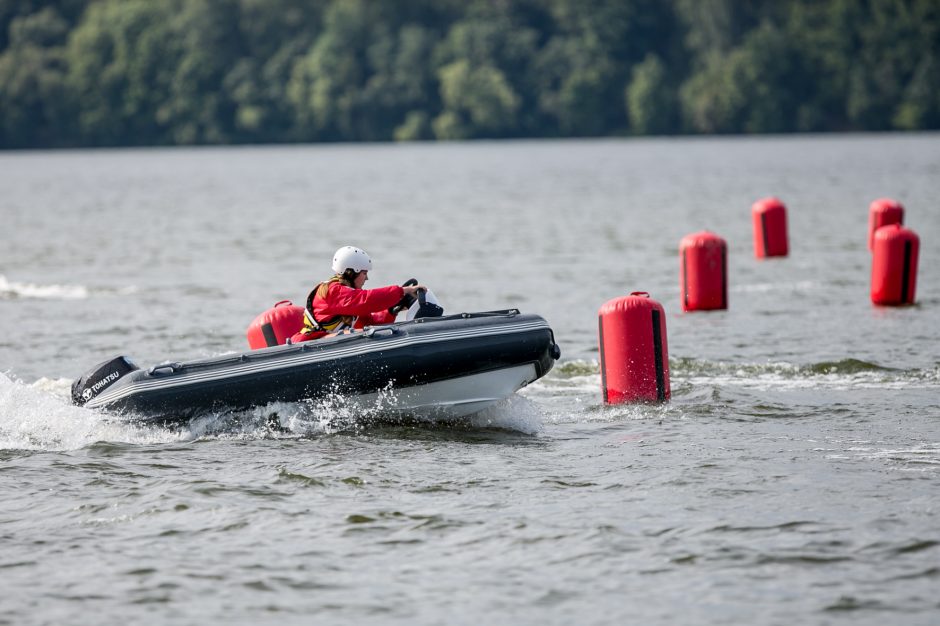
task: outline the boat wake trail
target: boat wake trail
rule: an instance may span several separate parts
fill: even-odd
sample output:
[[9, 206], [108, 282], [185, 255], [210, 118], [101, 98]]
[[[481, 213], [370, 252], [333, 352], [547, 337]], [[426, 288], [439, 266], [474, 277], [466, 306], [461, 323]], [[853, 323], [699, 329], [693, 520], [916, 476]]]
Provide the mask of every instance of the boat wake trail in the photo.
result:
[[65, 379], [43, 379], [27, 384], [0, 374], [0, 450], [37, 450], [60, 451], [76, 450], [101, 442], [150, 445], [208, 439], [302, 438], [336, 434], [359, 434], [376, 427], [404, 424], [422, 428], [495, 428], [535, 435], [542, 427], [543, 416], [537, 404], [519, 395], [512, 396], [483, 411], [460, 420], [436, 421], [432, 418], [418, 418], [396, 411], [397, 399], [394, 389], [385, 389], [369, 407], [337, 392], [316, 401], [278, 402], [242, 411], [227, 410], [207, 413], [186, 422], [169, 425], [141, 422], [132, 418], [72, 405], [69, 400], [71, 380]]
[[515, 431], [525, 434], [535, 434], [542, 429], [545, 416], [537, 403], [521, 395], [513, 395], [491, 407], [469, 417], [470, 425], [475, 428], [496, 428]]
[[[853, 358], [804, 364], [781, 362], [753, 363], [726, 362], [680, 357], [670, 359], [669, 363], [673, 389], [681, 394], [689, 386], [743, 387], [763, 389], [796, 389], [824, 387], [831, 389], [885, 388], [900, 389], [932, 389], [940, 385], [940, 367], [897, 369]], [[600, 384], [599, 364], [595, 361], [571, 361], [559, 365], [545, 378], [532, 386], [557, 396], [599, 394]]]
[[0, 274], [0, 300], [27, 299], [58, 300], [83, 300], [95, 295], [127, 295], [137, 292], [136, 287], [113, 288], [90, 288], [82, 285], [50, 284], [46, 285], [11, 281], [4, 275]]
[[514, 395], [482, 411], [459, 419], [449, 418], [439, 420], [425, 415], [418, 416], [399, 410], [396, 390], [389, 388], [382, 391], [371, 405], [365, 406], [356, 398], [351, 398], [338, 392], [321, 399], [298, 402], [278, 402], [241, 411], [227, 411], [193, 419], [189, 425], [192, 436], [197, 438], [238, 435], [281, 438], [286, 437], [312, 437], [324, 435], [367, 433], [370, 429], [396, 425], [406, 425], [420, 428], [499, 429], [535, 435], [542, 428], [543, 415], [537, 404], [519, 395]]
[[713, 384], [732, 387], [747, 387], [763, 389], [816, 389], [821, 387], [829, 389], [910, 389], [935, 388], [940, 381], [940, 368], [918, 369], [896, 369], [853, 358], [804, 364], [780, 363], [733, 363], [715, 362], [688, 358], [670, 359], [670, 367], [675, 381], [683, 382], [694, 385]]
[[66, 379], [52, 380], [44, 378], [29, 385], [0, 374], [0, 450], [42, 450], [59, 451], [79, 449], [101, 441], [149, 444], [179, 441], [181, 437], [179, 432], [121, 421], [96, 411], [72, 405], [69, 400], [69, 388], [71, 381]]

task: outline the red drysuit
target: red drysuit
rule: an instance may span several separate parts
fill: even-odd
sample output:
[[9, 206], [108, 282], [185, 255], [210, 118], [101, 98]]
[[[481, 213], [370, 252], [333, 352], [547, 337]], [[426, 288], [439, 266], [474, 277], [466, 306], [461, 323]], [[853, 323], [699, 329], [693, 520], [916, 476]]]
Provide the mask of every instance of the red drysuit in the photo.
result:
[[317, 285], [307, 300], [304, 329], [291, 337], [291, 343], [307, 341], [350, 328], [361, 329], [366, 325], [388, 324], [394, 322], [395, 316], [387, 310], [394, 306], [402, 299], [404, 292], [402, 287], [394, 285], [373, 289], [356, 289], [339, 282], [331, 282], [327, 284], [326, 297], [322, 297], [324, 283]]

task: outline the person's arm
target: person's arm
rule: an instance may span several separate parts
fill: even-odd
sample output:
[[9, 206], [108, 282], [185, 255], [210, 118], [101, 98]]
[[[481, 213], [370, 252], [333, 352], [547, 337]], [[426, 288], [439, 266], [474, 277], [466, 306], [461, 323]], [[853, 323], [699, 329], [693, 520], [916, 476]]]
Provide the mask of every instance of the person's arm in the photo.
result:
[[329, 314], [334, 315], [345, 315], [371, 318], [371, 313], [384, 312], [399, 302], [406, 291], [401, 286], [393, 285], [372, 289], [354, 289], [338, 283], [332, 283], [327, 296]]

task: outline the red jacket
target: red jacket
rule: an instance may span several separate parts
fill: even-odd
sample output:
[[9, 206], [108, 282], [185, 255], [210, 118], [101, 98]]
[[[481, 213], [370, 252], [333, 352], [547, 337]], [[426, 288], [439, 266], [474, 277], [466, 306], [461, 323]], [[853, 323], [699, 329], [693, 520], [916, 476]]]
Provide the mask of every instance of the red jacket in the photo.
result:
[[[356, 318], [353, 325], [357, 330], [369, 325], [388, 324], [394, 322], [395, 316], [387, 311], [402, 299], [404, 292], [402, 287], [394, 285], [369, 290], [352, 288], [338, 282], [329, 283], [326, 297], [322, 298], [318, 292], [312, 299], [313, 314], [318, 322], [323, 323], [337, 316], [347, 316]], [[328, 332], [318, 331], [306, 333], [302, 331], [291, 337], [291, 344], [324, 337]]]

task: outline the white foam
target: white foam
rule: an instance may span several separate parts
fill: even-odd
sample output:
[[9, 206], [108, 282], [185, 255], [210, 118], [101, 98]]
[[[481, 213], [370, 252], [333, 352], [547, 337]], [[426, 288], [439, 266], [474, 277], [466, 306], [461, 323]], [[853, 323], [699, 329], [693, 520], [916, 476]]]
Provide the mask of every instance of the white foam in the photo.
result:
[[115, 288], [109, 287], [91, 288], [81, 285], [64, 285], [56, 284], [42, 285], [30, 283], [14, 282], [9, 281], [4, 275], [0, 275], [0, 299], [35, 299], [58, 300], [75, 300], [86, 299], [95, 294], [110, 296], [123, 296], [132, 294], [137, 292], [137, 287], [131, 286]]
[[808, 373], [797, 376], [780, 371], [757, 372], [741, 370], [716, 374], [698, 374], [687, 376], [673, 376], [673, 384], [684, 382], [694, 386], [733, 387], [743, 389], [751, 389], [760, 391], [787, 390], [825, 389], [842, 391], [856, 389], [910, 389], [931, 388], [936, 386], [936, 382], [928, 379], [907, 377], [901, 375], [875, 371], [847, 373]]
[[882, 447], [882, 442], [866, 442], [852, 442], [855, 444], [836, 449], [822, 448], [815, 450], [829, 452], [826, 457], [841, 460], [863, 459], [887, 464], [893, 470], [906, 472], [935, 473], [940, 467], [940, 443], [923, 442], [912, 447]]
[[[365, 407], [338, 392], [315, 401], [274, 403], [242, 411], [215, 413], [194, 419], [176, 429], [124, 420], [120, 417], [70, 404], [71, 380], [43, 378], [29, 385], [0, 374], [0, 449], [65, 451], [79, 449], [101, 441], [137, 444], [153, 444], [186, 441], [203, 438], [244, 438], [313, 436], [366, 428], [396, 418], [396, 397], [393, 389], [386, 389], [372, 406]], [[522, 396], [515, 395], [468, 419], [471, 426], [478, 428], [499, 428], [533, 434], [542, 429], [543, 415], [537, 404]]]
[[49, 299], [67, 300], [84, 299], [89, 296], [89, 291], [86, 287], [79, 285], [39, 285], [30, 283], [10, 282], [4, 275], [0, 275], [0, 298], [16, 298]]
[[[376, 401], [371, 406], [363, 407], [358, 399], [345, 396], [338, 392], [314, 401], [299, 403], [283, 403], [273, 404], [256, 410], [259, 415], [270, 415], [276, 412], [280, 425], [295, 434], [306, 435], [328, 434], [345, 430], [366, 428], [377, 423], [392, 422], [400, 418], [396, 390], [389, 387], [378, 394]], [[543, 416], [537, 404], [526, 398], [516, 394], [460, 421], [476, 428], [499, 428], [532, 434], [542, 429]], [[446, 418], [437, 418], [425, 416], [418, 420], [425, 423], [446, 426], [450, 420]]]
[[179, 441], [181, 434], [162, 429], [138, 426], [116, 420], [96, 411], [72, 405], [68, 395], [71, 381], [64, 379], [53, 380], [44, 378], [32, 384], [25, 384], [0, 374], [0, 449], [41, 450], [76, 450], [99, 441], [135, 443], [156, 443]]
[[314, 436], [324, 434], [330, 434], [353, 428], [362, 423], [365, 419], [361, 412], [349, 406], [347, 398], [339, 394], [333, 394], [315, 401], [286, 403], [280, 402], [253, 409], [252, 413], [260, 419], [266, 420], [275, 414], [281, 427], [296, 435], [305, 436]]
[[875, 450], [865, 449], [861, 451], [867, 454], [871, 458], [892, 460], [909, 464], [940, 465], [940, 444], [922, 444], [921, 446], [909, 449], [901, 448], [894, 448]]
[[378, 394], [376, 401], [368, 406], [363, 406], [359, 399], [347, 396], [337, 390], [324, 397], [313, 400], [294, 402], [275, 402], [244, 410], [212, 414], [190, 421], [189, 432], [193, 438], [214, 437], [277, 437], [316, 436], [366, 428], [374, 423], [395, 419], [397, 400], [393, 389], [389, 387]]
[[[271, 415], [276, 414], [279, 424], [294, 434], [305, 435], [328, 434], [351, 429], [358, 430], [379, 423], [394, 422], [402, 417], [396, 390], [390, 385], [378, 393], [373, 403], [364, 407], [360, 398], [345, 396], [339, 391], [313, 401], [294, 403], [275, 403], [254, 410], [254, 417], [263, 422]], [[542, 428], [543, 416], [537, 404], [522, 396], [515, 394], [485, 410], [457, 421], [478, 428], [501, 428], [533, 435]], [[444, 426], [453, 420], [444, 417], [424, 416], [417, 419], [421, 422]], [[405, 419], [413, 419], [406, 414]]]
[[694, 387], [701, 386], [729, 387], [760, 390], [783, 390], [822, 389], [839, 390], [864, 389], [912, 389], [935, 388], [940, 380], [940, 368], [925, 370], [866, 369], [858, 371], [841, 371], [837, 363], [822, 371], [816, 369], [784, 362], [772, 362], [760, 364], [703, 363], [680, 364], [671, 368], [673, 385], [688, 384]]
[[477, 428], [499, 428], [516, 431], [526, 434], [535, 434], [543, 428], [543, 414], [538, 405], [522, 395], [515, 394], [497, 403], [493, 406], [469, 417], [470, 424]]
[[818, 281], [804, 280], [803, 281], [787, 282], [761, 283], [736, 285], [731, 287], [731, 292], [754, 293], [775, 292], [779, 291], [790, 292], [818, 290], [824, 287], [824, 284]]

